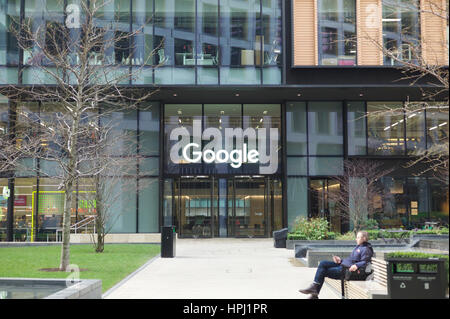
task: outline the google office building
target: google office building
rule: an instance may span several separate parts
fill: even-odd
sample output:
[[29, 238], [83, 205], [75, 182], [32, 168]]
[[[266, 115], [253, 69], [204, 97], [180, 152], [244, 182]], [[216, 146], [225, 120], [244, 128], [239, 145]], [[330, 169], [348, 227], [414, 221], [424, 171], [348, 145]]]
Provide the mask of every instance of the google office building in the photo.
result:
[[[399, 58], [414, 62], [415, 57], [408, 49], [409, 43], [421, 43], [424, 58], [448, 69], [448, 22], [415, 10], [434, 1], [393, 0], [112, 0], [104, 8], [104, 16], [98, 19], [98, 28], [114, 23], [119, 33], [142, 28], [134, 37], [134, 51], [117, 43], [113, 57], [118, 65], [123, 64], [131, 69], [147, 61], [140, 76], [130, 78], [129, 85], [141, 91], [158, 89], [142, 110], [113, 113], [120, 130], [133, 133], [139, 146], [135, 153], [136, 172], [131, 178], [136, 182], [119, 190], [121, 200], [115, 206], [118, 216], [112, 228], [112, 234], [126, 234], [129, 238], [160, 233], [161, 225], [175, 225], [180, 238], [242, 237], [271, 237], [273, 231], [292, 226], [297, 217], [323, 217], [328, 219], [334, 232], [347, 232], [352, 226], [342, 219], [329, 195], [341, 187], [335, 177], [344, 174], [344, 161], [362, 158], [381, 163], [392, 171], [378, 181], [384, 193], [377, 201], [377, 213], [371, 217], [377, 219], [381, 227], [413, 228], [434, 221], [448, 226], [449, 203], [448, 185], [436, 179], [432, 173], [418, 174], [426, 164], [407, 165], [417, 152], [448, 141], [448, 113], [421, 109], [412, 116], [403, 111], [403, 104], [410, 102], [422, 103], [424, 86], [431, 85], [427, 78], [413, 84], [405, 80], [397, 62], [360, 36], [368, 32], [376, 35], [385, 46], [400, 48]], [[63, 193], [58, 189], [59, 181], [51, 178], [52, 166], [48, 163], [31, 159], [30, 163], [40, 169], [34, 174], [18, 172], [0, 177], [0, 237], [2, 241], [55, 240], [54, 234], [61, 225], [63, 209]], [[77, 0], [0, 0], [0, 85], [46, 85], [46, 79], [38, 77], [30, 53], [35, 47], [19, 48], [10, 29], [13, 20], [28, 19], [34, 27], [49, 27], [56, 24], [64, 25], [68, 5], [77, 5]], [[36, 101], [18, 101], [3, 95], [0, 100], [0, 135], [6, 139], [14, 126], [17, 139], [27, 128], [20, 113], [45, 115], [52, 112], [52, 105]], [[77, 180], [78, 199], [72, 210], [72, 225], [96, 215], [90, 196], [94, 191], [92, 179]], [[398, 111], [378, 117], [369, 116], [387, 106]], [[435, 100], [436, 104], [448, 103], [448, 91]]]

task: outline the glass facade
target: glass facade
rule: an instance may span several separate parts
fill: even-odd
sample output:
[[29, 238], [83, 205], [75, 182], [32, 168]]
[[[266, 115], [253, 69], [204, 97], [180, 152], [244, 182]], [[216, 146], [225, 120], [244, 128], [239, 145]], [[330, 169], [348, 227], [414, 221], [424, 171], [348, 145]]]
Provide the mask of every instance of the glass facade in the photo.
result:
[[[161, 225], [175, 225], [181, 237], [267, 237], [275, 230], [286, 226], [291, 227], [297, 217], [327, 217], [335, 231], [345, 231], [348, 227], [328, 195], [338, 190], [340, 185], [332, 178], [343, 174], [345, 154], [358, 157], [375, 156], [381, 160], [397, 157], [399, 171], [382, 178], [379, 183], [384, 195], [373, 198], [374, 216], [382, 227], [422, 227], [426, 220], [448, 224], [448, 188], [429, 175], [414, 177], [414, 169], [400, 170], [415, 151], [445, 142], [448, 137], [448, 124], [441, 104], [435, 103], [425, 111], [421, 103], [409, 103], [407, 112], [402, 102], [378, 102], [306, 101], [281, 104], [162, 104], [148, 101], [139, 110], [127, 112], [113, 112], [104, 120], [115, 124], [114, 135], [125, 132], [136, 140], [135, 146], [114, 144], [112, 152], [118, 156], [126, 157], [135, 168], [123, 174], [119, 182], [110, 182], [119, 199], [111, 204], [114, 215], [109, 226], [113, 233], [158, 233]], [[56, 230], [61, 228], [64, 197], [56, 177], [58, 169], [54, 162], [25, 158], [15, 177], [13, 223], [15, 240], [54, 240]], [[12, 104], [5, 102], [0, 105], [2, 135], [9, 129], [10, 110], [17, 113], [16, 135], [18, 146], [26, 136], [40, 133], [30, 125], [30, 121], [50, 121], [58, 107], [57, 103], [24, 102]], [[96, 215], [94, 179], [86, 178], [76, 182], [76, 199], [71, 214], [72, 224]], [[0, 200], [1, 208], [1, 227], [4, 238], [8, 211], [7, 202], [3, 196]], [[393, 112], [379, 117], [377, 112], [388, 106]], [[2, 189], [9, 183], [3, 174], [0, 180]]]
[[383, 0], [382, 5], [383, 45], [386, 52], [384, 59], [384, 65], [400, 65], [402, 60], [416, 63], [420, 55], [420, 22], [418, 24], [420, 12], [419, 1], [415, 0]]
[[[111, 144], [113, 156], [126, 157], [134, 169], [129, 169], [118, 179], [107, 178], [105, 185], [111, 193], [106, 204], [109, 210], [107, 228], [113, 233], [152, 233], [159, 232], [159, 166], [160, 156], [159, 152], [160, 136], [160, 102], [149, 102], [141, 105], [138, 110], [127, 112], [112, 112], [101, 120], [115, 126], [109, 137], [116, 141], [115, 136], [124, 133], [135, 141], [131, 146], [120, 143]], [[61, 230], [64, 205], [64, 191], [60, 189], [59, 168], [57, 163], [49, 160], [25, 158], [17, 169], [14, 177], [13, 238], [17, 241], [56, 241], [56, 232]], [[30, 122], [44, 121], [51, 124], [52, 119], [60, 109], [58, 103], [21, 102], [10, 106], [6, 103], [0, 104], [0, 135], [4, 134], [8, 131], [9, 110], [17, 114], [17, 123], [15, 129], [18, 148], [24, 139], [40, 133]], [[74, 193], [76, 198], [71, 209], [71, 225], [96, 215], [96, 190], [94, 178], [84, 178], [76, 181]], [[5, 237], [7, 208], [7, 200], [2, 196], [0, 200], [0, 231], [3, 240]], [[0, 177], [0, 194], [3, 194], [3, 188], [9, 184], [3, 173]], [[55, 147], [51, 141], [42, 140], [41, 145], [45, 147]]]
[[318, 50], [319, 56], [319, 65], [352, 66], [356, 65], [356, 0], [318, 0], [318, 21], [319, 35], [318, 40], [319, 46]]
[[[132, 84], [185, 85], [189, 84], [204, 85], [238, 84], [247, 85], [275, 85], [281, 83], [282, 57], [282, 1], [245, 0], [241, 1], [229, 0], [174, 0], [131, 1], [114, 0], [96, 10], [94, 21], [97, 29], [102, 31], [108, 46], [102, 54], [100, 49], [92, 51], [92, 63], [96, 65], [122, 65], [130, 67], [132, 72], [130, 79]], [[0, 67], [7, 66], [3, 71], [8, 78], [0, 80], [6, 83], [17, 83], [17, 69], [20, 51], [23, 51], [23, 84], [53, 84], [51, 78], [42, 73], [37, 65], [50, 65], [39, 51], [40, 47], [32, 43], [24, 43], [24, 50], [19, 50], [16, 39], [11, 32], [11, 26], [23, 19], [32, 33], [45, 28], [47, 36], [64, 27], [64, 20], [67, 15], [62, 1], [47, 0], [41, 1], [25, 1], [22, 18], [19, 0], [1, 0], [0, 5]], [[56, 43], [49, 38], [45, 44], [45, 49], [58, 51], [50, 46], [58, 45], [63, 48], [67, 40], [62, 37]], [[75, 30], [69, 34], [75, 46], [77, 42]], [[68, 1], [66, 5], [77, 5], [77, 2]], [[134, 33], [132, 38], [126, 38], [130, 31]], [[65, 8], [71, 12], [71, 7]], [[124, 67], [124, 73], [129, 69]]]

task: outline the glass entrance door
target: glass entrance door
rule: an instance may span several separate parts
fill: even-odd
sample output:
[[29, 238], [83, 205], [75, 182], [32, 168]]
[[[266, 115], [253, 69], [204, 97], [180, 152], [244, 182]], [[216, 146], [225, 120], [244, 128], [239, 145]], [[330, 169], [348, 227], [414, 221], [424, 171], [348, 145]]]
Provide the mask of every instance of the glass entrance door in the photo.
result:
[[178, 200], [176, 204], [179, 236], [186, 238], [207, 238], [212, 237], [213, 231], [212, 198], [213, 187], [212, 186], [212, 180], [208, 178], [181, 178], [177, 183], [176, 188], [178, 192]]
[[234, 197], [231, 202], [232, 206], [231, 215], [229, 217], [231, 236], [236, 237], [246, 237], [250, 238], [255, 237], [266, 237], [267, 233], [268, 215], [267, 217], [268, 206], [266, 180], [262, 178], [248, 178], [238, 179], [238, 178], [234, 180]]
[[203, 177], [184, 177], [174, 180], [172, 202], [175, 214], [174, 219], [179, 236], [183, 238], [239, 237], [240, 238], [269, 237], [273, 230], [281, 229], [283, 224], [282, 209], [281, 180], [264, 177], [252, 177]]

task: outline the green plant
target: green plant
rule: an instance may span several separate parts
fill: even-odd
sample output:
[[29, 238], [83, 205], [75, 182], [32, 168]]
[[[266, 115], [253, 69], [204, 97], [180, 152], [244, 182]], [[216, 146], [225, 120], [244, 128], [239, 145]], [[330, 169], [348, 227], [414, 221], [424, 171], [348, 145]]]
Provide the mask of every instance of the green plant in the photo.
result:
[[355, 236], [353, 232], [348, 232], [344, 234], [338, 234], [335, 239], [338, 240], [355, 240]]
[[445, 265], [447, 276], [447, 282], [449, 282], [449, 257], [448, 255], [440, 254], [424, 253], [418, 252], [394, 252], [390, 253], [386, 253], [385, 258], [427, 258], [425, 259], [432, 258], [440, 258], [445, 259]]
[[379, 227], [378, 222], [374, 219], [368, 219], [365, 223], [365, 229], [368, 230], [375, 230], [379, 229]]
[[379, 237], [380, 231], [378, 230], [366, 230], [368, 234], [369, 238], [369, 242], [371, 240], [377, 240]]
[[297, 218], [294, 224], [293, 232], [288, 235], [288, 239], [293, 238], [297, 239], [299, 238], [307, 240], [322, 240], [331, 239], [329, 238], [336, 235], [329, 231], [329, 224], [327, 220], [323, 218], [313, 218], [309, 219], [303, 218]]

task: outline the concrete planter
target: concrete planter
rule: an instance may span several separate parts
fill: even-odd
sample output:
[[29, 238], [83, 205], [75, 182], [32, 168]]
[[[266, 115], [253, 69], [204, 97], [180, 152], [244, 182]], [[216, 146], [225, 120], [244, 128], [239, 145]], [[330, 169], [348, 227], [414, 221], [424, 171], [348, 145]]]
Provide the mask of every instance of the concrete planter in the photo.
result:
[[40, 297], [37, 298], [48, 299], [101, 299], [102, 295], [102, 280], [91, 280], [83, 279], [67, 287], [67, 281], [64, 279], [16, 278], [0, 278], [0, 285], [2, 289], [7, 291], [10, 290], [12, 294], [16, 294], [18, 299], [33, 298], [33, 297], [38, 289], [48, 289], [48, 291], [57, 291], [52, 293], [41, 292]]
[[[313, 244], [313, 245], [336, 246], [341, 246], [341, 245], [345, 246], [349, 245], [355, 247], [355, 240], [286, 240], [286, 249], [294, 249], [296, 245], [309, 245]], [[408, 238], [400, 242], [398, 239], [391, 238], [384, 240], [370, 240], [369, 242], [373, 245], [381, 245], [392, 244], [396, 245], [401, 244], [406, 244], [410, 243], [410, 239]]]

